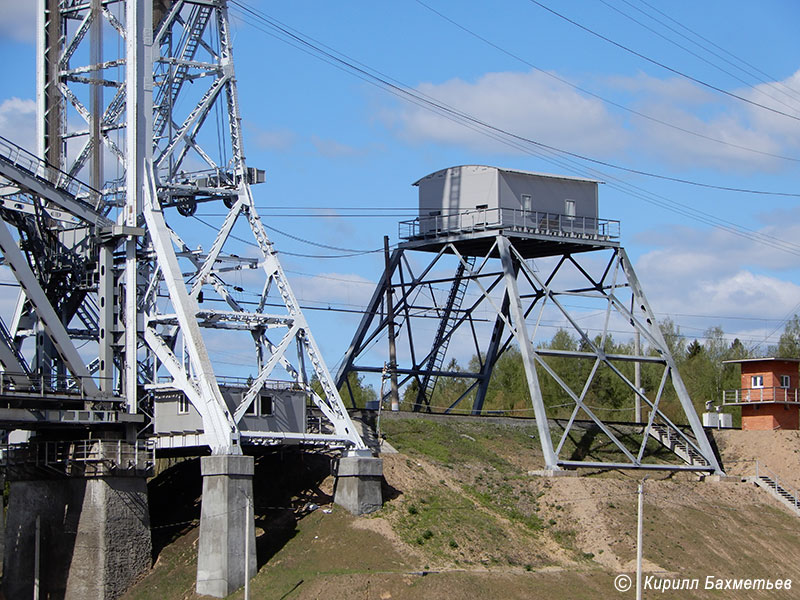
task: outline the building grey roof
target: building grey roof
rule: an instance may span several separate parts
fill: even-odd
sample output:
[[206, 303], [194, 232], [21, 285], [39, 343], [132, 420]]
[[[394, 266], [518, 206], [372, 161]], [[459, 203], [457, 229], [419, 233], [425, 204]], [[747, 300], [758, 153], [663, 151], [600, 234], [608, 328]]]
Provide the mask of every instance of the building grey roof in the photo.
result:
[[500, 172], [517, 174], [531, 176], [548, 178], [599, 184], [604, 182], [597, 180], [579, 177], [563, 175], [535, 172], [522, 170], [497, 167], [486, 165], [456, 165], [451, 167], [445, 168], [431, 173], [415, 181], [412, 185], [417, 186], [424, 180], [454, 168], [467, 167], [474, 167], [492, 169]]

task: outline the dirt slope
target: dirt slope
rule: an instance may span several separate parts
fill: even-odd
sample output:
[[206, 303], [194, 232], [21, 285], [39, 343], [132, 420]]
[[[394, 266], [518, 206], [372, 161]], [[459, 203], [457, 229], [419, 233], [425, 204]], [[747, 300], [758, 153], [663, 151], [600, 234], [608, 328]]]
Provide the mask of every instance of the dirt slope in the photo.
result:
[[[259, 541], [259, 573], [252, 583], [252, 598], [308, 599], [519, 598], [545, 597], [558, 600], [634, 597], [614, 590], [615, 576], [633, 572], [635, 563], [636, 499], [637, 474], [621, 472], [593, 473], [580, 477], [542, 478], [529, 476], [528, 471], [540, 466], [534, 429], [470, 423], [398, 423], [385, 426], [388, 439], [401, 453], [384, 456], [386, 506], [371, 517], [355, 518], [330, 504], [332, 487], [325, 457], [277, 456], [260, 460], [255, 482]], [[725, 578], [793, 578], [800, 555], [798, 520], [761, 491], [746, 483], [706, 483], [687, 475], [651, 476], [645, 484], [644, 571], [660, 580], [699, 579], [701, 589], [706, 576]], [[196, 556], [197, 522], [166, 528], [173, 515], [155, 523], [161, 539], [157, 567], [125, 598], [138, 599], [196, 598], [192, 589]], [[756, 441], [727, 432], [717, 439], [727, 468], [749, 459], [745, 451], [770, 450], [774, 468], [791, 465], [796, 456], [791, 435]], [[713, 590], [650, 592], [664, 598], [800, 598], [800, 576], [793, 591], [739, 591], [729, 596]], [[195, 478], [192, 466], [183, 467], [188, 480]], [[309, 512], [309, 501], [322, 507]]]

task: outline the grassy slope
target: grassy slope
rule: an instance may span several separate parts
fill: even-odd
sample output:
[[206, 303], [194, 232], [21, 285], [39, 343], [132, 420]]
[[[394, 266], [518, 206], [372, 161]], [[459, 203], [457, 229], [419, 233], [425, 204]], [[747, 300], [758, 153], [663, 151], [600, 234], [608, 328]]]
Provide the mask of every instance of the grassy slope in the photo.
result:
[[[467, 598], [517, 598], [548, 597], [554, 600], [627, 597], [613, 590], [614, 575], [632, 571], [635, 557], [636, 481], [631, 473], [594, 473], [578, 478], [543, 479], [529, 476], [527, 471], [541, 467], [535, 428], [413, 420], [384, 421], [387, 437], [403, 454], [384, 456], [387, 501], [383, 509], [371, 517], [355, 519], [336, 507], [330, 512], [303, 510], [310, 501], [328, 508], [331, 486], [325, 457], [277, 456], [260, 460], [256, 477], [257, 523], [259, 530], [259, 572], [251, 587], [253, 598], [374, 598], [384, 600], [428, 597]], [[776, 505], [764, 494], [743, 483], [702, 483], [680, 476], [657, 479], [653, 475], [647, 484], [645, 511], [645, 568], [668, 577], [793, 577], [800, 554], [797, 519]], [[125, 597], [129, 599], [193, 598], [197, 529], [191, 523], [155, 529], [158, 563], [149, 575]], [[194, 460], [163, 472], [174, 484], [183, 480], [184, 497], [178, 502], [174, 493], [156, 483], [151, 487], [154, 525], [174, 523], [180, 514], [196, 517], [197, 474]], [[725, 592], [649, 592], [665, 598], [721, 598]], [[785, 592], [735, 592], [737, 598], [795, 598], [800, 591]]]

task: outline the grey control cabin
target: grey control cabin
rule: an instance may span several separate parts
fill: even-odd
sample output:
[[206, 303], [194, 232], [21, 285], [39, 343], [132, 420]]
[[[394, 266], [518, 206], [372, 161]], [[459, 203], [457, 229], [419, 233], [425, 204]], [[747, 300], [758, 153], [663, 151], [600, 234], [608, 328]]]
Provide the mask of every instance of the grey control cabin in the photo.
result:
[[[240, 429], [244, 432], [273, 432], [302, 433], [306, 431], [307, 419], [307, 393], [290, 382], [270, 382], [259, 392], [239, 423]], [[154, 391], [154, 432], [156, 437], [173, 435], [202, 434], [203, 424], [201, 415], [182, 392], [171, 388]], [[235, 383], [221, 384], [220, 390], [229, 410], [232, 414], [249, 387], [244, 381], [239, 384]]]
[[426, 237], [445, 234], [449, 232], [465, 232], [483, 228], [512, 228], [520, 230], [532, 230], [540, 233], [573, 235], [581, 237], [598, 235], [598, 180], [537, 173], [479, 165], [464, 165], [446, 168], [427, 175], [413, 184], [419, 188], [419, 217], [415, 237]]

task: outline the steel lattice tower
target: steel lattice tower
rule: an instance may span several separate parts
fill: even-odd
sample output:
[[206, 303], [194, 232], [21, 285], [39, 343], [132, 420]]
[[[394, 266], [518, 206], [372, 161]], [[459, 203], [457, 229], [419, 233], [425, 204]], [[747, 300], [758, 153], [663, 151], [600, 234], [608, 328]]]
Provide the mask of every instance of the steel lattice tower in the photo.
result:
[[[581, 467], [683, 470], [720, 472], [720, 467], [626, 251], [619, 245], [619, 222], [597, 218], [596, 190], [589, 217], [576, 212], [573, 199], [568, 212], [551, 210], [532, 208], [532, 197], [550, 203], [559, 185], [597, 186], [598, 182], [477, 166], [464, 166], [441, 170], [420, 180], [420, 218], [401, 224], [401, 242], [392, 253], [336, 377], [343, 387], [351, 373], [380, 373], [391, 360], [379, 352], [393, 336], [398, 360], [394, 370], [401, 386], [410, 385], [414, 411], [454, 412], [470, 402], [469, 414], [483, 414], [491, 377], [504, 352], [515, 346], [521, 355], [526, 385], [537, 426], [546, 470]], [[625, 439], [587, 399], [603, 380], [617, 382], [649, 412], [636, 440]], [[567, 441], [586, 426], [588, 422], [623, 460], [606, 461], [566, 455]], [[606, 343], [614, 332], [632, 336], [638, 332], [652, 352], [608, 353]], [[542, 348], [543, 331], [553, 321], [577, 340], [577, 348]], [[637, 386], [624, 366], [632, 363], [659, 369], [657, 384], [647, 392]], [[450, 381], [462, 386], [448, 405], [432, 407], [431, 400], [436, 386]], [[663, 400], [670, 384], [688, 427], [680, 426], [665, 413]], [[686, 464], [675, 464], [649, 458], [654, 443], [678, 454]], [[475, 358], [469, 366], [452, 369], [449, 359], [469, 351]], [[559, 405], [541, 392], [544, 378], [558, 389]], [[583, 363], [584, 374], [577, 385], [567, 377]], [[567, 407], [568, 417], [554, 421], [554, 409]], [[594, 316], [596, 335], [588, 328], [587, 315]], [[464, 207], [465, 196], [478, 203], [476, 207]], [[539, 188], [526, 189], [527, 181], [540, 181]], [[428, 184], [435, 192], [422, 190]]]
[[[153, 448], [196, 454], [208, 452], [224, 460], [204, 468], [204, 476], [252, 479], [252, 460], [241, 462], [242, 447], [296, 444], [346, 450], [348, 459], [369, 462], [371, 455], [349, 417], [260, 218], [250, 186], [264, 180], [264, 172], [246, 165], [227, 4], [225, 0], [39, 0], [37, 64], [38, 156], [0, 139], [0, 251], [21, 289], [14, 314], [7, 323], [0, 320], [0, 400], [0, 421], [5, 429], [38, 429], [38, 439], [72, 441], [78, 436], [99, 437], [124, 441], [151, 466]], [[245, 520], [218, 522], [218, 514], [244, 510], [252, 495], [244, 486], [220, 506], [203, 507], [197, 589], [223, 596], [243, 583], [242, 565], [218, 559], [220, 531], [236, 530]], [[193, 426], [158, 427], [160, 400], [178, 410], [172, 422], [197, 418]], [[127, 453], [106, 457], [112, 471], [131, 464]], [[288, 427], [279, 422], [286, 414], [294, 419]], [[359, 476], [358, 464], [346, 474]], [[371, 464], [370, 477], [381, 474]]]

